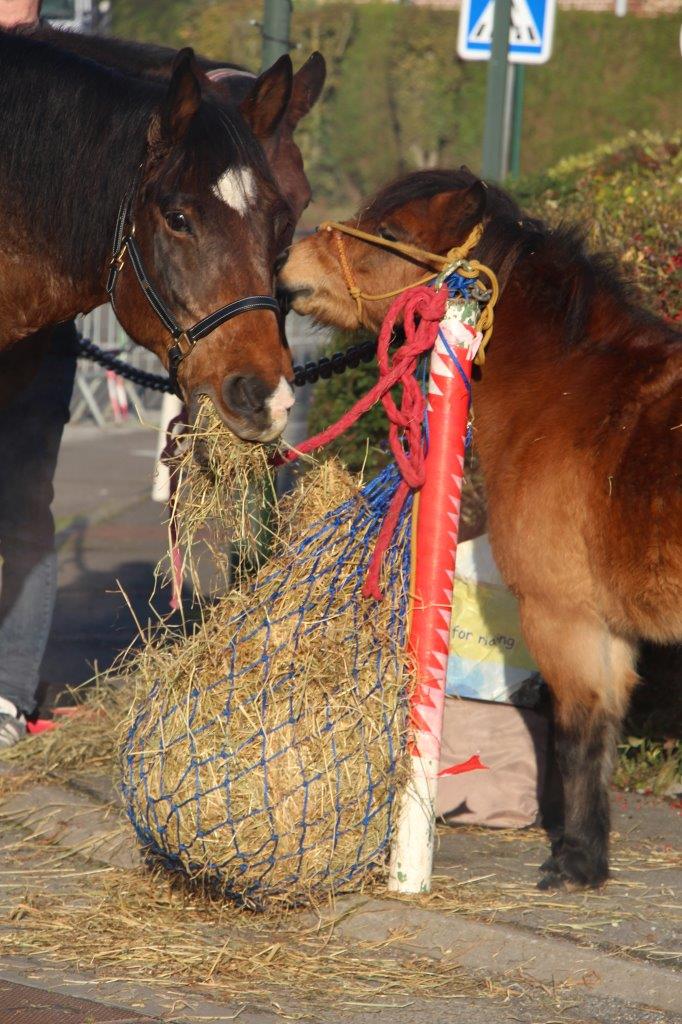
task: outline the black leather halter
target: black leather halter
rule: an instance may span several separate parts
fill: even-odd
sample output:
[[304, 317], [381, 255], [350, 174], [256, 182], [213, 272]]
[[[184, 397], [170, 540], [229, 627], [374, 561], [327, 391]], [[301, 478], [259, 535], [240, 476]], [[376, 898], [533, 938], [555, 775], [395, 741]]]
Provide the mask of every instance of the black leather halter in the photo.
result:
[[116, 313], [114, 295], [118, 275], [122, 269], [128, 252], [132, 267], [144, 295], [159, 319], [172, 336], [174, 343], [168, 352], [168, 368], [170, 381], [176, 394], [181, 397], [177, 377], [180, 364], [193, 349], [196, 343], [227, 321], [245, 312], [262, 309], [271, 309], [279, 319], [281, 312], [279, 303], [273, 296], [255, 295], [242, 298], [218, 309], [187, 329], [182, 329], [152, 284], [145, 270], [140, 251], [134, 237], [135, 229], [130, 217], [134, 192], [130, 192], [124, 199], [120, 206], [116, 224], [112, 256], [106, 287], [112, 307]]

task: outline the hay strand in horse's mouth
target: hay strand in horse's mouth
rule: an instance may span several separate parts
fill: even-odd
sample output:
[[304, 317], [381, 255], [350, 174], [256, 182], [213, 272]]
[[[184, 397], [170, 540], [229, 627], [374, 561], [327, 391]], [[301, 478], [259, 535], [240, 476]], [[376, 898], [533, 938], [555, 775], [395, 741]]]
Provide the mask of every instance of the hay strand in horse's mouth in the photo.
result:
[[274, 529], [274, 485], [273, 458], [278, 449], [277, 443], [265, 444], [242, 440], [222, 423], [209, 399], [203, 399], [192, 427], [177, 439], [170, 466], [175, 482], [170, 504], [174, 540], [183, 553], [183, 564], [191, 577], [196, 591], [200, 591], [199, 566], [203, 549], [207, 550], [215, 566], [222, 567], [222, 589], [231, 583], [229, 545], [241, 545], [250, 563], [257, 562]]

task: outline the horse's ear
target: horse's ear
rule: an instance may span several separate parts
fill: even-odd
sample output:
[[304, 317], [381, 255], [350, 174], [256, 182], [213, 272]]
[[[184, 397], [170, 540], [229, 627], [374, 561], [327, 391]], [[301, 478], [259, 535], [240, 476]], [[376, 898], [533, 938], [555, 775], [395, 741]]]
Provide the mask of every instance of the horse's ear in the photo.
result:
[[193, 48], [187, 47], [178, 52], [174, 60], [168, 90], [161, 109], [159, 128], [161, 141], [169, 145], [180, 143], [185, 137], [190, 125], [198, 110], [201, 102], [201, 88], [204, 75], [196, 61]]
[[461, 193], [456, 190], [450, 190], [437, 193], [429, 202], [429, 217], [436, 223], [447, 224], [451, 213], [451, 209], [458, 200], [461, 199]]
[[255, 136], [262, 141], [271, 137], [277, 129], [287, 109], [291, 97], [293, 74], [291, 58], [285, 53], [269, 69], [259, 76], [249, 94], [240, 104], [240, 110]]
[[303, 117], [308, 114], [310, 110], [319, 98], [326, 78], [326, 63], [322, 54], [315, 50], [293, 77], [291, 98], [286, 113], [286, 123], [292, 131]]
[[487, 183], [481, 179], [477, 179], [467, 188], [466, 193], [467, 197], [470, 197], [473, 205], [472, 215], [477, 220], [483, 217], [488, 205], [489, 196]]
[[447, 224], [454, 212], [456, 216], [456, 223], [464, 224], [467, 230], [480, 220], [486, 208], [487, 202], [487, 185], [478, 179], [465, 189], [458, 189], [440, 192], [433, 197], [429, 204], [430, 214], [436, 222]]

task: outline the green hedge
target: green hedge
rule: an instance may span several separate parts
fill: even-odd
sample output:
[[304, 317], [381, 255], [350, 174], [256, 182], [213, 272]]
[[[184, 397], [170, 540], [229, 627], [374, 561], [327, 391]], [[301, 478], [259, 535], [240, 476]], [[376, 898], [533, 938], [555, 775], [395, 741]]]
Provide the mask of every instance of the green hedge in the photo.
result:
[[634, 133], [598, 148], [591, 153], [563, 160], [546, 174], [520, 183], [515, 190], [520, 203], [551, 223], [566, 220], [583, 222], [588, 230], [589, 243], [596, 249], [613, 251], [622, 259], [625, 270], [641, 289], [643, 300], [652, 310], [671, 320], [682, 321], [682, 133], [665, 138], [655, 132]]
[[[293, 56], [300, 62], [313, 48], [320, 48], [329, 62], [329, 80], [322, 107], [300, 127], [300, 140], [318, 200], [314, 213], [347, 213], [366, 194], [398, 172], [435, 163], [479, 167], [483, 123], [486, 65], [460, 61], [456, 56], [457, 12], [387, 4], [305, 6], [296, 4], [292, 34], [302, 47]], [[654, 127], [667, 135], [678, 126], [680, 105], [678, 19], [672, 15], [651, 19], [559, 11], [553, 58], [547, 65], [527, 68], [522, 154], [523, 173], [538, 172], [568, 156], [588, 150], [628, 130]], [[190, 43], [209, 55], [258, 66], [260, 34], [248, 21], [262, 17], [262, 3], [250, 0], [118, 0], [114, 8], [114, 30], [121, 35], [179, 45]]]

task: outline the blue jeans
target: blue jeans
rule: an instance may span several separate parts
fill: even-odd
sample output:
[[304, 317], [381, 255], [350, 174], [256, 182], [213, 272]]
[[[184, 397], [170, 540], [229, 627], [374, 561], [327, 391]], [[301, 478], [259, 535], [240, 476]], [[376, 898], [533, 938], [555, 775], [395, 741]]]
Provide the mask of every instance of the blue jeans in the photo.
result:
[[0, 552], [4, 558], [0, 596], [0, 695], [13, 702], [21, 712], [29, 713], [34, 710], [41, 663], [50, 631], [57, 589], [57, 559], [54, 544], [54, 523], [50, 507], [53, 499], [53, 480], [64, 426], [68, 420], [76, 368], [75, 327], [72, 322], [57, 328], [36, 377], [0, 415]]

